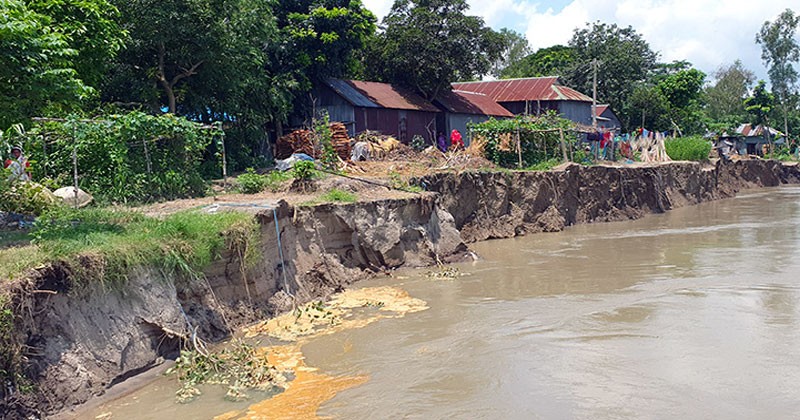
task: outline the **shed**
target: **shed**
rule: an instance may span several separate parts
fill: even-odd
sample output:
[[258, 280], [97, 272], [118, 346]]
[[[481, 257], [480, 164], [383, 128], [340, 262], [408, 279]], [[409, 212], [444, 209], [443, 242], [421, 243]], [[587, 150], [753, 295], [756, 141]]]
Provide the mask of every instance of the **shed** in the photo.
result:
[[[736, 128], [735, 133], [722, 133], [716, 142], [715, 146], [719, 148], [726, 146], [726, 141], [741, 155], [763, 155], [763, 146], [770, 143], [764, 137], [766, 127], [759, 125], [754, 127], [750, 124], [742, 124]], [[773, 144], [778, 145], [786, 144], [782, 133], [773, 128], [769, 128], [769, 134]]]
[[449, 91], [434, 100], [434, 104], [444, 111], [437, 118], [437, 126], [443, 133], [450, 133], [454, 128], [464, 135], [466, 145], [470, 142], [467, 127], [469, 123], [478, 123], [486, 121], [490, 118], [510, 118], [514, 115], [491, 98], [483, 94], [463, 91]]
[[367, 130], [375, 131], [394, 136], [406, 144], [415, 135], [420, 135], [431, 141], [436, 129], [436, 117], [440, 110], [420, 96], [412, 91], [385, 83], [335, 79], [329, 79], [315, 89], [319, 109], [326, 109], [332, 121], [342, 121], [347, 127], [351, 137]]
[[608, 131], [615, 131], [621, 129], [621, 125], [620, 121], [608, 104], [598, 104], [596, 107], [596, 111], [598, 127], [606, 129]]
[[581, 124], [592, 124], [592, 98], [571, 88], [562, 85], [557, 77], [538, 77], [532, 78], [512, 79], [489, 81], [454, 83], [453, 88], [458, 90], [485, 94], [515, 115], [537, 115], [552, 110], [556, 111], [565, 118]]

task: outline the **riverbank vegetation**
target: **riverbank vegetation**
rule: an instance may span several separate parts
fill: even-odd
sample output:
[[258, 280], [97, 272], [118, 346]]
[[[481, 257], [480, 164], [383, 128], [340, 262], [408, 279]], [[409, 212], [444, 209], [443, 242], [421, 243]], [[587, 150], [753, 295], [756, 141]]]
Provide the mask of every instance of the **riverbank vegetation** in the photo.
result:
[[692, 137], [685, 137], [670, 139], [665, 142], [665, 148], [668, 155], [672, 160], [703, 161], [708, 160], [711, 149], [711, 142], [698, 136]]

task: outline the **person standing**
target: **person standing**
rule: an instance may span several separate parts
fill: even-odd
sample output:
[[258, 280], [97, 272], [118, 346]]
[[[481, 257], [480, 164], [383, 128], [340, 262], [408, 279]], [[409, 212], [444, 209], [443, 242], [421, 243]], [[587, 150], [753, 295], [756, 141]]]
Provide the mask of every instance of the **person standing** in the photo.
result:
[[22, 149], [18, 145], [11, 148], [11, 159], [6, 160], [4, 167], [10, 169], [11, 173], [9, 177], [9, 181], [21, 181], [26, 182], [31, 180], [29, 169], [30, 165], [23, 153]]
[[462, 136], [458, 130], [457, 129], [453, 129], [450, 136], [451, 146], [453, 150], [459, 150], [464, 149], [465, 146], [463, 141]]
[[437, 147], [440, 151], [444, 153], [447, 149], [446, 138], [443, 132], [439, 132], [438, 134], [437, 141]]

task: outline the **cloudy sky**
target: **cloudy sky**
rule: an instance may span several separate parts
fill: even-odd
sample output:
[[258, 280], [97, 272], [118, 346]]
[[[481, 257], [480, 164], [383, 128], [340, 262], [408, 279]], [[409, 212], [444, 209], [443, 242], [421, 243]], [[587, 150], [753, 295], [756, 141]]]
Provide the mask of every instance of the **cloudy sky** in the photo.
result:
[[[755, 34], [766, 20], [774, 20], [778, 14], [787, 8], [800, 12], [799, 0], [554, 0], [548, 1], [526, 0], [469, 0], [471, 14], [482, 16], [488, 25], [496, 29], [506, 27], [526, 35], [533, 49], [568, 43], [574, 28], [584, 26], [586, 22], [601, 21], [626, 26], [631, 25], [649, 42], [652, 49], [659, 52], [663, 62], [686, 59], [708, 74], [723, 64], [727, 64], [739, 59], [760, 78], [768, 78], [760, 56], [760, 46], [755, 44]], [[364, 4], [381, 19], [389, 10], [394, 0], [363, 0]]]

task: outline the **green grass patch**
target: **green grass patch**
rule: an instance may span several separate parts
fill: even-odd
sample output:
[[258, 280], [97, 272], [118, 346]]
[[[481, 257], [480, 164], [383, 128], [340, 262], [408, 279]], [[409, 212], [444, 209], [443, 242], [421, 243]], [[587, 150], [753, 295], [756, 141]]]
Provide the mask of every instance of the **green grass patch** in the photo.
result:
[[685, 137], [670, 139], [665, 142], [665, 147], [667, 154], [672, 160], [693, 161], [703, 161], [707, 160], [712, 147], [710, 142], [699, 136], [693, 136], [691, 137]]
[[539, 162], [526, 168], [526, 170], [531, 171], [547, 171], [562, 163], [560, 159], [552, 158], [547, 160]]
[[256, 222], [251, 215], [234, 212], [211, 214], [196, 212], [183, 212], [172, 215], [163, 220], [147, 217], [134, 211], [101, 208], [84, 210], [62, 209], [47, 213], [38, 219], [32, 233], [34, 239], [31, 245], [0, 250], [0, 279], [14, 279], [26, 270], [45, 263], [63, 262], [69, 265], [76, 281], [100, 281], [106, 283], [123, 283], [132, 268], [143, 266], [158, 268], [168, 273], [196, 274], [220, 256], [221, 252], [227, 248], [238, 250], [247, 262], [255, 258]]
[[334, 188], [319, 197], [320, 200], [326, 202], [336, 202], [351, 203], [357, 201], [357, 197], [355, 194], [345, 191], [338, 189]]

